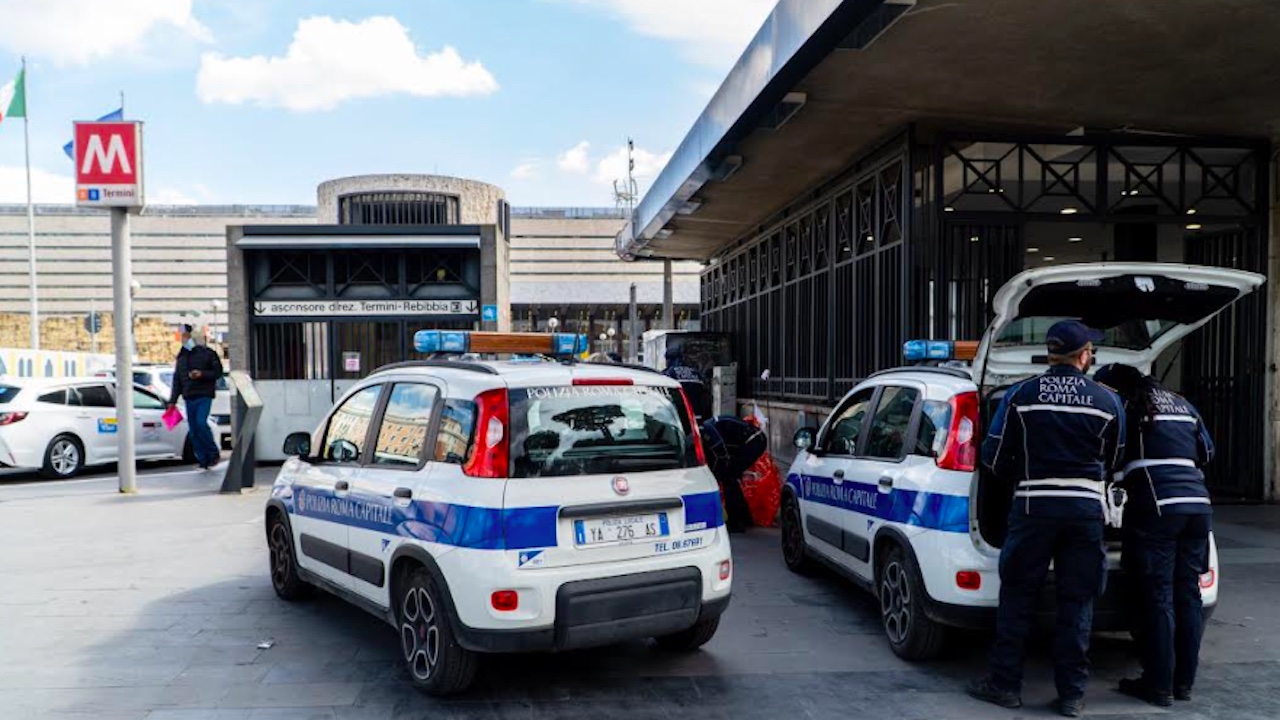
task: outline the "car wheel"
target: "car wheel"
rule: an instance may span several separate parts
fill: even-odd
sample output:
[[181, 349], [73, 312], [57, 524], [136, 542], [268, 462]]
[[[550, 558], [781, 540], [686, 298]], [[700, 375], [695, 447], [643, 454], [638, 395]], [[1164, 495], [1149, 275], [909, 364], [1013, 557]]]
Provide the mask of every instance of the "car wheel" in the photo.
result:
[[268, 526], [267, 535], [271, 577], [274, 590], [279, 597], [287, 601], [295, 601], [303, 599], [310, 595], [311, 588], [299, 575], [292, 535], [287, 523], [278, 511], [272, 513]]
[[42, 476], [49, 479], [65, 479], [74, 477], [83, 469], [85, 460], [83, 446], [77, 438], [67, 433], [56, 437], [52, 440], [46, 450], [44, 461], [41, 471]]
[[712, 639], [718, 628], [720, 621], [720, 615], [711, 618], [699, 621], [687, 630], [655, 638], [657, 645], [664, 650], [676, 652], [691, 652], [700, 648]]
[[888, 547], [877, 574], [877, 587], [882, 616], [882, 623], [891, 648], [896, 655], [905, 660], [926, 660], [937, 656], [942, 649], [945, 628], [928, 617], [924, 609], [925, 592], [918, 568], [912, 558], [897, 544]]
[[404, 583], [398, 583], [399, 596], [397, 611], [400, 629], [402, 652], [411, 680], [418, 689], [432, 696], [447, 696], [465, 691], [471, 684], [476, 674], [478, 663], [476, 654], [462, 647], [456, 640], [441, 591], [430, 574], [424, 569], [413, 570]]
[[781, 514], [781, 545], [784, 562], [791, 571], [803, 575], [811, 574], [815, 568], [814, 562], [809, 556], [804, 537], [802, 519], [798, 502], [794, 496], [788, 495], [783, 502]]

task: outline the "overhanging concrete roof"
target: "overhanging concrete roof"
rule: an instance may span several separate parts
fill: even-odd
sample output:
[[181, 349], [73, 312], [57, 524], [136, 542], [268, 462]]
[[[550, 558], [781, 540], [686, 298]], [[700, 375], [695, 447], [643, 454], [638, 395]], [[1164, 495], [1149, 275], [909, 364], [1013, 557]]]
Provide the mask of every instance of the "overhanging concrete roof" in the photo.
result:
[[1268, 140], [1280, 134], [1280, 5], [1276, 0], [1126, 0], [1122, 3], [1060, 0], [781, 0], [618, 236], [620, 256], [704, 259], [780, 211], [787, 203], [846, 168], [870, 147], [910, 122], [937, 121], [968, 128], [996, 127], [1061, 132], [1083, 127], [1120, 131], [1229, 136]]

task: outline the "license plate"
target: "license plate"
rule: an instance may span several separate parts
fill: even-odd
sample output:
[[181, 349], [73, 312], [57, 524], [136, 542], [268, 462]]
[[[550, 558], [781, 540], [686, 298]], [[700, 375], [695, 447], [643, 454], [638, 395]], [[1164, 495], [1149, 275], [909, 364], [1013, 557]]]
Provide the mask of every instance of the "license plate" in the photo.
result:
[[574, 520], [575, 545], [582, 546], [620, 544], [669, 536], [669, 526], [666, 512], [642, 515], [620, 516]]

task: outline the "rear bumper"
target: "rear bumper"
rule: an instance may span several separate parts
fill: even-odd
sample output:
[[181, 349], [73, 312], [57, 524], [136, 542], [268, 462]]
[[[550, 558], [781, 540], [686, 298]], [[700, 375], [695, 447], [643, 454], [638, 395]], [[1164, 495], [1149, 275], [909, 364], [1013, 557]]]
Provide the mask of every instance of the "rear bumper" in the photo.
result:
[[490, 630], [460, 626], [456, 629], [460, 645], [470, 650], [499, 653], [566, 650], [601, 646], [632, 640], [678, 633], [701, 621], [720, 616], [729, 605], [730, 595], [703, 602], [702, 572], [692, 566], [675, 569], [564, 583], [556, 593], [556, 618], [553, 626], [526, 630]]

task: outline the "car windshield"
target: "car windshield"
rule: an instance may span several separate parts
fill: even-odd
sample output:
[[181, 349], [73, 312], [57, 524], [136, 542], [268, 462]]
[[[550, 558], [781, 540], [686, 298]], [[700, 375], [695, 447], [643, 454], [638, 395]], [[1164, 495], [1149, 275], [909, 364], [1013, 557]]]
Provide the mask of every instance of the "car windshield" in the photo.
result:
[[510, 390], [512, 477], [570, 476], [679, 469], [696, 465], [696, 453], [690, 420], [678, 389], [646, 386], [564, 386], [515, 389]]
[[159, 373], [159, 378], [161, 382], [167, 386], [172, 387], [174, 378], [174, 374], [173, 371], [163, 371]]
[[[1126, 321], [1114, 327], [1102, 329], [1104, 337], [1097, 345], [1131, 350], [1141, 350], [1151, 346], [1154, 341], [1180, 323], [1166, 320], [1139, 320], [1135, 319]], [[1044, 345], [1048, 329], [1059, 321], [1073, 318], [1036, 316], [1015, 319], [1002, 329], [995, 342], [996, 346]]]
[[6, 404], [16, 397], [20, 391], [20, 388], [9, 386], [0, 385], [0, 404]]

